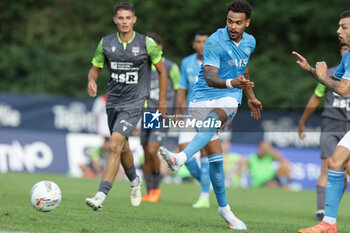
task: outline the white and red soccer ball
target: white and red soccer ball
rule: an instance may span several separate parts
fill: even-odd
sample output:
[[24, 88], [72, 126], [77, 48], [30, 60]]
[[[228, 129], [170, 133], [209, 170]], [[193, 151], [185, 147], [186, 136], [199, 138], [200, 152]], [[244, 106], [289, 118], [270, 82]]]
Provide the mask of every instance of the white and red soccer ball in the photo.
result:
[[46, 212], [50, 211], [56, 208], [60, 203], [62, 199], [62, 196], [61, 191], [57, 184], [51, 181], [40, 181], [33, 186], [30, 192], [30, 201], [32, 205], [35, 209], [39, 211]]

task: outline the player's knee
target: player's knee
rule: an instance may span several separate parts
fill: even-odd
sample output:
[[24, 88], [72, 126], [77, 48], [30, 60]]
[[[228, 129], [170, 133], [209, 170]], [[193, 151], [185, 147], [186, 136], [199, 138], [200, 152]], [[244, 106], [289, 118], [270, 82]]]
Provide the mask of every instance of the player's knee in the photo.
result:
[[157, 156], [158, 152], [158, 148], [154, 148], [153, 147], [146, 149], [148, 150], [148, 154], [151, 155], [149, 156], [153, 158]]
[[338, 156], [337, 157], [335, 153], [328, 161], [327, 166], [328, 164], [328, 168], [336, 170], [341, 170], [345, 169], [346, 165], [346, 161], [342, 158]]
[[122, 150], [120, 143], [119, 143], [115, 141], [111, 141], [109, 145], [109, 150], [110, 154], [116, 156], [121, 154]]

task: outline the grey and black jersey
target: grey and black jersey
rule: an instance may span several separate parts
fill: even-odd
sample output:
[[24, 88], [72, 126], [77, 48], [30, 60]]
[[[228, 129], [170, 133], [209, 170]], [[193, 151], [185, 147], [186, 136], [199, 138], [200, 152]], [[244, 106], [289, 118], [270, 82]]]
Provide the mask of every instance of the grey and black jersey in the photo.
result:
[[137, 33], [136, 32], [135, 37], [131, 43], [127, 45], [126, 49], [123, 48], [123, 44], [118, 41], [117, 34], [107, 35], [103, 40], [103, 52], [106, 57], [106, 61], [110, 74], [110, 78], [108, 82], [107, 97], [107, 108], [113, 108], [122, 104], [126, 104], [131, 101], [140, 100], [145, 99], [148, 95], [150, 88], [149, 78], [151, 74], [151, 62], [148, 56], [146, 45], [146, 39], [144, 35]]

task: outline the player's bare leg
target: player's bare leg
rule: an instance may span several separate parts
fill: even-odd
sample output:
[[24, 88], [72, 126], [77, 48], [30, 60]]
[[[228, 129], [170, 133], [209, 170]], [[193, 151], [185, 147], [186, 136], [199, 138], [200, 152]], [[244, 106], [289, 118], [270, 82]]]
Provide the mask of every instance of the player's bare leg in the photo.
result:
[[119, 169], [121, 158], [121, 153], [125, 143], [126, 143], [126, 137], [117, 132], [113, 132], [110, 141], [109, 148], [109, 152], [107, 164], [103, 171], [102, 178], [100, 185], [99, 190], [94, 197], [85, 199], [87, 205], [91, 207], [95, 211], [101, 211], [102, 209], [103, 203], [109, 191], [112, 187], [112, 185], [117, 174]]

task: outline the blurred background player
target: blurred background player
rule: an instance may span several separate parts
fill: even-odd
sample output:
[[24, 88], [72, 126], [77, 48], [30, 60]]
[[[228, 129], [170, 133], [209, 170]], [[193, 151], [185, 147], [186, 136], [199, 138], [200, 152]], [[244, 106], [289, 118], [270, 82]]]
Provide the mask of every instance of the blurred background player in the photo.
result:
[[[159, 148], [163, 143], [167, 135], [167, 129], [162, 128], [158, 129], [142, 129], [141, 134], [141, 145], [143, 146], [145, 162], [144, 163], [144, 176], [146, 183], [147, 193], [143, 196], [142, 201], [149, 202], [158, 202], [161, 194], [161, 190], [159, 187], [161, 178], [160, 173], [160, 160], [158, 156], [158, 152]], [[180, 76], [180, 72], [178, 66], [172, 61], [166, 58], [162, 57], [163, 62], [168, 76], [166, 99], [168, 114], [173, 114], [174, 112], [176, 91], [178, 87], [178, 83]], [[145, 111], [156, 111], [157, 109], [159, 97], [159, 82], [158, 73], [153, 65], [152, 67], [150, 95], [145, 104]], [[163, 50], [163, 46], [161, 42], [161, 38], [155, 33], [148, 33], [147, 35], [155, 41], [161, 50]]]
[[149, 94], [151, 75], [151, 64], [154, 64], [159, 74], [159, 109], [166, 115], [166, 84], [167, 80], [165, 68], [161, 59], [162, 52], [153, 40], [145, 36], [134, 31], [133, 27], [136, 22], [135, 9], [133, 4], [128, 2], [120, 2], [115, 6], [113, 19], [118, 28], [118, 32], [102, 38], [96, 50], [88, 76], [88, 92], [91, 97], [95, 97], [97, 93], [97, 86], [96, 81], [105, 62], [107, 64], [110, 74], [107, 91], [107, 103], [106, 105], [110, 132], [112, 132], [109, 147], [109, 154], [107, 164], [104, 170], [98, 191], [94, 197], [90, 198], [86, 198], [86, 204], [96, 211], [102, 210], [103, 203], [111, 188], [114, 180], [118, 172], [120, 163], [122, 164], [126, 175], [131, 183], [131, 193], [130, 198], [132, 206], [138, 206], [141, 202], [141, 188], [142, 180], [136, 173], [133, 159], [133, 155], [130, 149], [128, 139], [142, 115], [142, 110], [146, 99]]
[[[259, 144], [257, 153], [250, 154], [248, 160], [248, 168], [251, 175], [251, 179], [252, 187], [281, 187], [288, 188], [291, 178], [290, 177], [290, 166], [289, 162], [285, 159], [281, 153], [273, 147], [270, 143], [266, 141], [259, 142]], [[275, 164], [276, 161], [279, 164]]]
[[[176, 100], [176, 104], [177, 116], [181, 116], [188, 115], [187, 107], [191, 101], [194, 84], [198, 79], [198, 77], [203, 60], [203, 56], [204, 44], [209, 35], [206, 31], [196, 31], [192, 45], [195, 52], [182, 60], [181, 67], [181, 75]], [[210, 188], [209, 167], [208, 159], [205, 150], [201, 148], [200, 153], [200, 168], [197, 162], [197, 155], [194, 156], [185, 163], [191, 174], [195, 178], [200, 182], [201, 188], [200, 198], [192, 205], [195, 208], [207, 208], [210, 206], [209, 197]], [[180, 132], [178, 142], [180, 150], [183, 150], [193, 138], [195, 134], [188, 129], [185, 129]]]
[[192, 140], [184, 150], [176, 154], [169, 151], [164, 147], [160, 147], [160, 153], [165, 161], [168, 163], [169, 169], [175, 172], [188, 160], [197, 152], [204, 147], [208, 155], [210, 179], [215, 193], [218, 205], [218, 212], [231, 229], [242, 230], [248, 229], [245, 223], [236, 217], [231, 210], [226, 197], [225, 180], [223, 168], [223, 155], [221, 145], [216, 131], [221, 128], [225, 128], [231, 122], [237, 111], [242, 98], [242, 90], [244, 90], [248, 100], [248, 106], [251, 112], [251, 116], [256, 120], [260, 119], [262, 107], [261, 103], [255, 96], [253, 90], [254, 83], [249, 80], [249, 75], [245, 73], [248, 69], [247, 64], [250, 57], [255, 48], [256, 42], [253, 36], [245, 33], [245, 29], [249, 26], [252, 7], [246, 1], [240, 0], [235, 0], [227, 5], [227, 10], [226, 27], [219, 29], [206, 40], [203, 55], [203, 62], [199, 76], [194, 88], [193, 100], [189, 106], [189, 112], [198, 122], [210, 122], [207, 127], [198, 127], [198, 131]]
[[[312, 227], [301, 229], [297, 232], [302, 233], [337, 233], [337, 218], [340, 201], [343, 193], [345, 180], [345, 173], [346, 167], [350, 159], [350, 130], [348, 131], [345, 135], [338, 143], [332, 155], [328, 161], [328, 170], [325, 203], [325, 214], [322, 222]], [[344, 54], [340, 64], [332, 75], [329, 75], [327, 65], [324, 61], [316, 63], [316, 68], [311, 67], [306, 59], [301, 55], [294, 51], [291, 53], [297, 57], [297, 63], [301, 68], [309, 73], [313, 78], [341, 96], [348, 96], [350, 93], [350, 55], [349, 50]], [[342, 44], [346, 44], [349, 48], [350, 44], [350, 9], [340, 14], [339, 26], [337, 32], [338, 38]]]
[[[328, 159], [332, 154], [337, 144], [350, 128], [346, 126], [350, 124], [350, 110], [346, 104], [349, 100], [348, 96], [343, 97], [332, 91], [322, 84], [318, 83], [314, 92], [310, 98], [306, 106], [303, 114], [299, 122], [299, 136], [302, 140], [306, 137], [305, 130], [305, 124], [309, 118], [314, 112], [321, 101], [321, 98], [325, 97], [324, 108], [322, 115], [322, 122], [320, 143], [321, 151], [321, 157], [322, 163], [320, 176], [317, 181], [316, 197], [317, 203], [316, 207], [317, 207], [315, 219], [316, 221], [320, 221], [323, 219], [325, 211], [325, 192], [327, 181], [327, 165]], [[349, 50], [349, 47], [342, 43], [340, 50], [341, 57]], [[330, 76], [333, 74], [337, 67], [333, 67], [327, 70]]]

